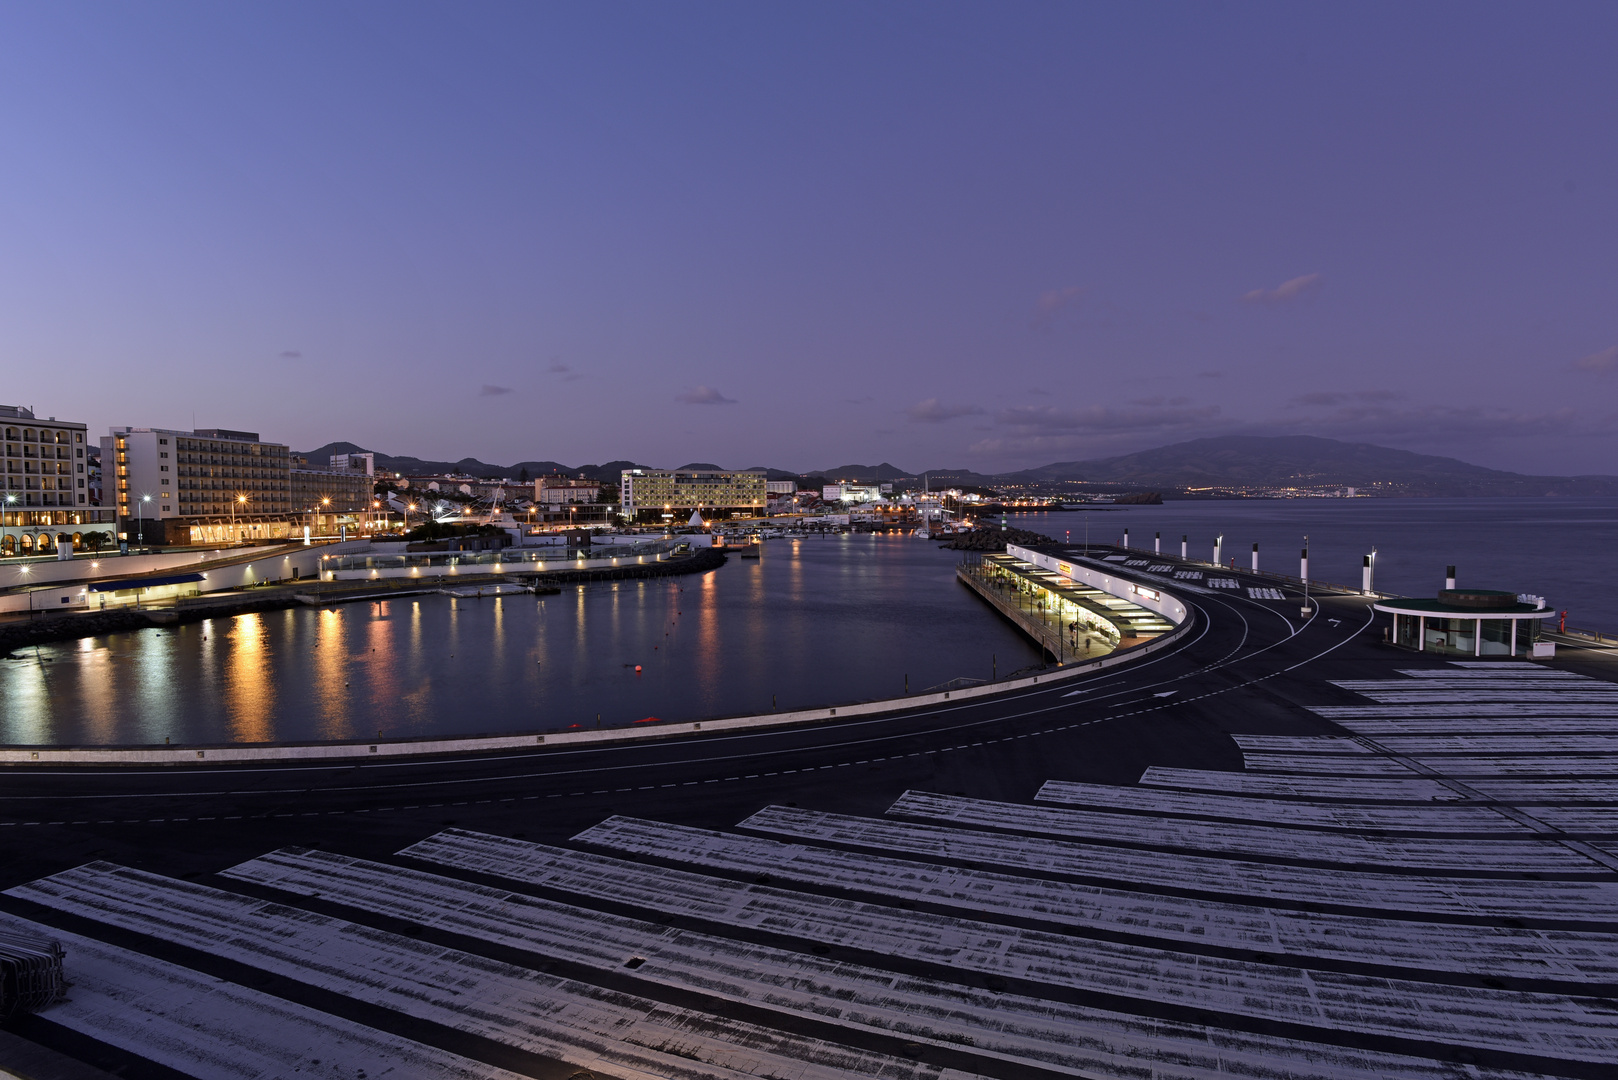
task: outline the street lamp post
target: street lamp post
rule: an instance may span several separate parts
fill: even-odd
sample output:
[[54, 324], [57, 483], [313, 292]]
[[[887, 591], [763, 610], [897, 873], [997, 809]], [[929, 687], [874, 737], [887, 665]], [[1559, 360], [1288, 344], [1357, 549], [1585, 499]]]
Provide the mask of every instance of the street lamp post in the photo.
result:
[[151, 501], [151, 495], [143, 495], [137, 504], [137, 547], [142, 550], [144, 549], [143, 515], [144, 504]]
[[249, 499], [246, 494], [238, 493], [235, 499], [231, 504], [231, 522], [232, 542], [239, 542], [240, 538], [237, 528], [236, 521], [236, 508], [238, 504], [245, 505]]
[[1304, 598], [1302, 610], [1302, 614], [1308, 617], [1312, 612], [1309, 595], [1308, 561], [1309, 537], [1305, 533], [1302, 554], [1302, 572], [1304, 588]]
[[[4, 554], [5, 524], [4, 515], [0, 513], [0, 554]], [[4, 504], [8, 507], [15, 505], [17, 501], [17, 497], [14, 493], [7, 491], [4, 497]]]

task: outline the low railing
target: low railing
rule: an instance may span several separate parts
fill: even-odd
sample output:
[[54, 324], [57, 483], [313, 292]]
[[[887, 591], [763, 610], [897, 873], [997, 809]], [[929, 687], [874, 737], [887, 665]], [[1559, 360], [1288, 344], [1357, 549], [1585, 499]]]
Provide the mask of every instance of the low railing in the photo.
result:
[[513, 547], [484, 551], [448, 552], [419, 552], [392, 554], [362, 554], [335, 556], [325, 561], [320, 569], [326, 571], [379, 570], [418, 567], [517, 565], [525, 563], [555, 563], [564, 565], [582, 560], [597, 561], [606, 559], [647, 557], [665, 555], [674, 548], [675, 542], [661, 540], [640, 544], [576, 548], [557, 546], [545, 548], [525, 548]]
[[[1169, 555], [1164, 555], [1142, 549], [1120, 547], [1116, 550], [1138, 558], [1149, 558], [1183, 566], [1231, 571], [1289, 583], [1301, 588], [1305, 585], [1303, 577], [1265, 570], [1259, 570], [1208, 561]], [[1321, 588], [1353, 595], [1363, 595], [1364, 591], [1358, 587], [1329, 582], [1311, 577], [1307, 581], [1308, 587], [1312, 590]], [[1400, 594], [1382, 593], [1372, 593], [1378, 597], [1397, 598]]]

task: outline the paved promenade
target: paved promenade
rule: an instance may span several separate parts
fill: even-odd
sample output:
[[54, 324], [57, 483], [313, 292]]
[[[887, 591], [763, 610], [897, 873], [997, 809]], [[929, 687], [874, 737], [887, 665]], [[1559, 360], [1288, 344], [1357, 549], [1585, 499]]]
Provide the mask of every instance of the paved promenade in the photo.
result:
[[70, 997], [9, 1030], [73, 1067], [150, 1077], [927, 1078], [1612, 1077], [1618, 1051], [1618, 667], [1606, 651], [1566, 652], [1553, 663], [1444, 661], [1390, 648], [1364, 597], [1322, 596], [1307, 620], [1290, 585], [1222, 569], [1213, 583], [1151, 565], [1118, 571], [1185, 600], [1192, 622], [1171, 647], [1098, 673], [874, 715], [642, 742], [410, 760], [132, 769], [20, 766], [0, 771], [0, 932], [56, 936], [67, 949]]

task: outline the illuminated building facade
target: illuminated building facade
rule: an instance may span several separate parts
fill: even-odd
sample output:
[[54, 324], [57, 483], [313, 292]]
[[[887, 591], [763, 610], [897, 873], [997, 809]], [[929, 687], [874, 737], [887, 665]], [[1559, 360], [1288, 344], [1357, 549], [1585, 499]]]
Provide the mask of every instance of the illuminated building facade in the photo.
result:
[[658, 523], [669, 522], [684, 524], [695, 511], [706, 520], [763, 516], [767, 502], [767, 474], [761, 471], [675, 470], [626, 469], [621, 473], [620, 512], [629, 521]]

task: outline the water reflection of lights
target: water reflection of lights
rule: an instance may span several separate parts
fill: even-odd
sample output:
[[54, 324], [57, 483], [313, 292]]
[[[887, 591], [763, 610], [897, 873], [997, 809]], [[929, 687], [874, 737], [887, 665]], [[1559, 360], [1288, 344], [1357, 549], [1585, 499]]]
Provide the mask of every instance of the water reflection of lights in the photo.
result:
[[224, 703], [229, 729], [234, 741], [268, 741], [274, 738], [274, 717], [276, 698], [273, 659], [266, 647], [266, 629], [264, 617], [257, 612], [233, 617], [227, 637], [227, 669], [224, 688]]
[[321, 720], [319, 737], [323, 739], [341, 739], [352, 735], [348, 714], [348, 694], [346, 686], [348, 663], [344, 617], [339, 611], [321, 608], [316, 614], [314, 678], [315, 696]]

